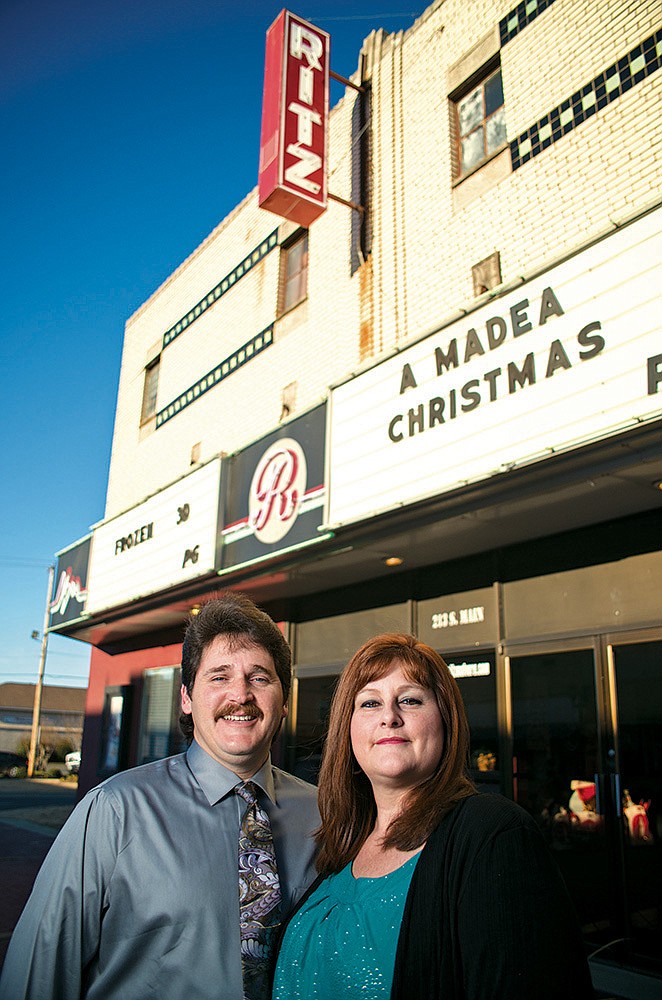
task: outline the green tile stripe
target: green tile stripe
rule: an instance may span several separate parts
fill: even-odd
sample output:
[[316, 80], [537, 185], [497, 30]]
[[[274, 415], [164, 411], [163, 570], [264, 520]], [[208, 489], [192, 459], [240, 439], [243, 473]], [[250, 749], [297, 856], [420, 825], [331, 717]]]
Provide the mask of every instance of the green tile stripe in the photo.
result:
[[190, 310], [181, 318], [163, 335], [162, 348], [164, 349], [219, 299], [230, 290], [260, 261], [278, 245], [278, 230], [275, 230], [253, 250], [209, 292]]
[[223, 360], [214, 368], [163, 408], [156, 415], [156, 425], [157, 429], [181, 412], [219, 383], [223, 381], [267, 348], [273, 344], [273, 324], [272, 324]]
[[510, 142], [510, 148], [513, 171], [518, 169], [588, 119], [648, 77], [662, 65], [662, 29], [647, 38], [628, 53], [603, 71]]
[[500, 42], [502, 47], [553, 4], [554, 0], [523, 0], [517, 7], [499, 21]]

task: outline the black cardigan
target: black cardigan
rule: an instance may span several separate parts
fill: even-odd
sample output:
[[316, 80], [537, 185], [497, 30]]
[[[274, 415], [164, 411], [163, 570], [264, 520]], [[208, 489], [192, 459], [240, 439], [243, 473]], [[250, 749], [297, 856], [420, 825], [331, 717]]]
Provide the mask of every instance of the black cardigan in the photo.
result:
[[[533, 819], [513, 802], [499, 795], [483, 794], [467, 798], [447, 814], [431, 835], [416, 866], [407, 897], [396, 955], [391, 1000], [562, 1000], [589, 1000], [594, 994], [577, 920], [562, 878]], [[323, 879], [318, 878], [298, 904], [298, 909]]]

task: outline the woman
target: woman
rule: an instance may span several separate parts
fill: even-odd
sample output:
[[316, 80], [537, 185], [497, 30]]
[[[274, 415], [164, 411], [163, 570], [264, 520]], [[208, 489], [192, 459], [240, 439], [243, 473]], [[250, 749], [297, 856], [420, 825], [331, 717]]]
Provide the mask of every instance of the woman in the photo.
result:
[[318, 832], [320, 876], [305, 895], [284, 929], [274, 980], [273, 1000], [338, 1000], [343, 997], [401, 1000], [514, 1000], [591, 997], [592, 987], [577, 924], [563, 883], [534, 821], [520, 807], [498, 795], [479, 795], [465, 773], [470, 738], [461, 694], [444, 661], [434, 650], [409, 635], [389, 634], [370, 639], [354, 656], [340, 678], [333, 700], [319, 783], [319, 801], [322, 824]]

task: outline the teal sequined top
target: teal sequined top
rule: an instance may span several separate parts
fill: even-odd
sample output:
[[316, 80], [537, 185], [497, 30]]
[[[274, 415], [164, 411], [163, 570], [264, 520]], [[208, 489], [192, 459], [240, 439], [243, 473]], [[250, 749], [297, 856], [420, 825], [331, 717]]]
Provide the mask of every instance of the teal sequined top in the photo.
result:
[[383, 1000], [390, 996], [397, 944], [406, 897], [420, 853], [410, 858], [399, 868], [383, 876], [374, 878], [354, 878], [350, 864], [336, 874], [325, 879], [291, 920], [282, 942], [274, 979], [273, 1000], [338, 1000], [343, 997], [359, 997], [363, 1000]]

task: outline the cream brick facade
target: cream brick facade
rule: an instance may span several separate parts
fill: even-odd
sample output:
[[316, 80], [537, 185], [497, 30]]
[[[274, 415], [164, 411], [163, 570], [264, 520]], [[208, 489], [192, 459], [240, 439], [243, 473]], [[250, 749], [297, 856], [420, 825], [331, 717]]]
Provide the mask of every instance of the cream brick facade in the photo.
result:
[[[408, 32], [390, 36], [375, 30], [364, 43], [364, 77], [372, 87], [371, 151], [371, 254], [352, 271], [352, 211], [334, 202], [310, 230], [308, 292], [306, 301], [278, 320], [279, 251], [277, 246], [163, 350], [163, 335], [276, 229], [280, 244], [293, 227], [257, 207], [257, 191], [253, 191], [127, 322], [107, 497], [106, 518], [117, 515], [190, 471], [194, 445], [200, 462], [241, 448], [280, 424], [284, 388], [296, 382], [295, 416], [324, 399], [329, 386], [436, 327], [473, 301], [472, 266], [498, 250], [504, 285], [522, 279], [659, 201], [662, 176], [659, 116], [662, 70], [653, 73], [515, 170], [507, 147], [462, 182], [454, 181], [451, 94], [489, 58], [500, 55], [509, 143], [661, 27], [659, 0], [557, 0], [501, 46], [498, 23], [516, 10], [515, 0], [442, 0], [431, 5]], [[139, 426], [145, 366], [161, 352], [157, 409], [163, 408], [237, 349], [273, 324], [273, 344], [158, 428]], [[357, 95], [350, 89], [330, 117], [330, 192], [351, 200]]]
[[[375, 230], [374, 262], [375, 308], [375, 341], [388, 350], [437, 325], [463, 307], [473, 296], [471, 266], [499, 250], [504, 284], [511, 282], [630, 218], [637, 209], [657, 202], [661, 182], [659, 108], [662, 73], [656, 72], [516, 171], [493, 170], [494, 161], [453, 187], [449, 92], [457, 81], [456, 66], [497, 29], [499, 21], [515, 9], [511, 2], [445, 2], [431, 6], [405, 36], [373, 36], [365, 43], [372, 69], [374, 113]], [[513, 139], [661, 26], [660, 7], [656, 2], [558, 0], [500, 49], [508, 141]]]
[[[231, 454], [280, 424], [284, 387], [296, 382], [296, 412], [305, 411], [325, 398], [329, 383], [351, 370], [357, 363], [359, 279], [350, 279], [351, 210], [334, 202], [312, 230], [309, 249], [308, 299], [277, 320], [279, 253], [277, 246], [161, 351], [163, 336], [276, 229], [280, 242], [293, 232], [294, 226], [258, 208], [256, 188], [129, 320], [126, 327], [106, 507], [106, 519], [128, 509], [191, 470], [191, 450], [199, 444], [197, 459], [202, 463], [221, 453]], [[161, 352], [157, 408], [163, 408], [228, 356], [274, 323], [274, 344], [157, 429], [153, 422], [140, 429], [140, 419], [145, 366]], [[351, 159], [352, 95], [334, 110], [330, 131], [332, 156], [330, 185], [334, 195], [351, 198]]]

